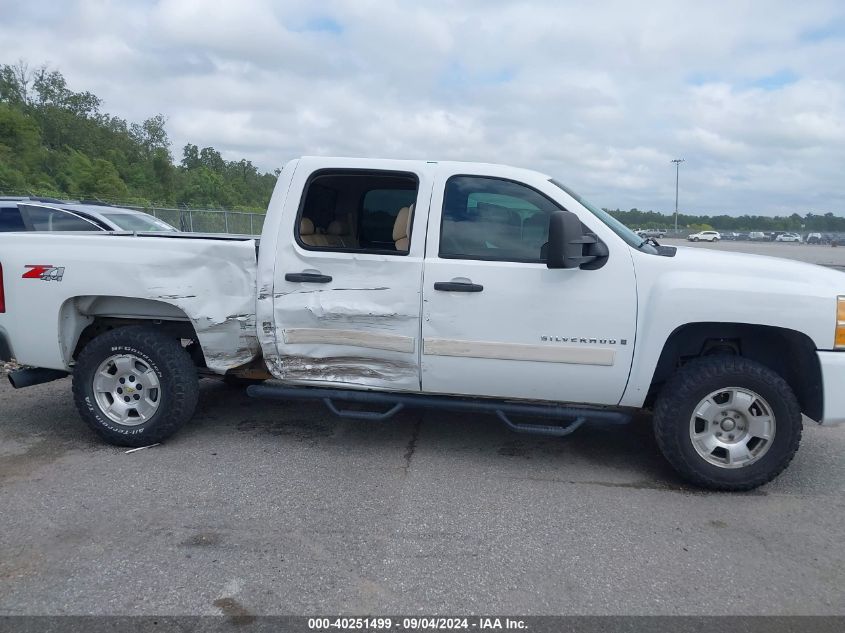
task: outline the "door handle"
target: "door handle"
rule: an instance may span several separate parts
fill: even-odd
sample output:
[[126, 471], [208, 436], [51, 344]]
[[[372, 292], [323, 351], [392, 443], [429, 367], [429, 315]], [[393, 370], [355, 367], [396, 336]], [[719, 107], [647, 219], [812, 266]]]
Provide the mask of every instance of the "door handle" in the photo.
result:
[[483, 285], [466, 282], [458, 282], [453, 281], [449, 282], [435, 282], [434, 289], [439, 291], [462, 292], [481, 292], [483, 289]]
[[311, 283], [328, 283], [332, 281], [332, 277], [328, 275], [324, 275], [319, 273], [308, 273], [304, 272], [302, 273], [289, 273], [285, 274], [285, 280], [290, 282]]

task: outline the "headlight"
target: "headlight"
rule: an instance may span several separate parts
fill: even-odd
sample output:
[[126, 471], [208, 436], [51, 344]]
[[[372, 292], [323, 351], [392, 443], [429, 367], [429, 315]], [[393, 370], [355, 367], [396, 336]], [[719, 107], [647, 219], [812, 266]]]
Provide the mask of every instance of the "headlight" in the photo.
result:
[[845, 296], [837, 296], [837, 309], [834, 348], [845, 350]]

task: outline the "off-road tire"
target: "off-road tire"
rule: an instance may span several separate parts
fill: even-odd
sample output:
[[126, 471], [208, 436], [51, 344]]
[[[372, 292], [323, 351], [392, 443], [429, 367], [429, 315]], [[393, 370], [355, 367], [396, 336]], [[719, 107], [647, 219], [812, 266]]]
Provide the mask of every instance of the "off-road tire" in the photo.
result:
[[[743, 357], [720, 355], [692, 360], [680, 369], [664, 386], [657, 400], [654, 411], [653, 424], [657, 443], [665, 458], [684, 479], [698, 486], [714, 490], [733, 491], [747, 491], [771, 481], [785, 469], [797, 451], [802, 436], [802, 417], [799, 404], [792, 390], [785, 380], [767, 367]], [[771, 447], [759, 460], [736, 469], [727, 469], [708, 463], [696, 451], [690, 436], [690, 420], [694, 409], [703, 398], [713, 391], [728, 387], [747, 388], [759, 394], [770, 404], [776, 425]]]
[[[118, 446], [141, 447], [160, 442], [177, 432], [194, 414], [197, 404], [199, 392], [197, 372], [192, 360], [178, 339], [172, 338], [152, 328], [143, 326], [128, 326], [111, 330], [88, 343], [79, 355], [73, 373], [73, 391], [75, 404], [81, 416], [94, 432], [107, 442]], [[107, 358], [122, 353], [131, 354], [141, 359], [153, 369], [160, 383], [160, 401], [158, 408], [149, 420], [135, 426], [124, 426], [113, 421], [104, 414], [94, 395], [93, 379], [98, 368]]]

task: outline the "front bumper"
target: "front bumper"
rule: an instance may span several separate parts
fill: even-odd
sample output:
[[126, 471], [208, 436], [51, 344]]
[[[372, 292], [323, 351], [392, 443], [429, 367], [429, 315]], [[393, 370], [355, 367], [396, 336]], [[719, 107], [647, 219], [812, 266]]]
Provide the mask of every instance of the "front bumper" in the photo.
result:
[[823, 397], [823, 415], [820, 423], [825, 426], [832, 425], [837, 425], [845, 423], [845, 352], [817, 351], [822, 375]]

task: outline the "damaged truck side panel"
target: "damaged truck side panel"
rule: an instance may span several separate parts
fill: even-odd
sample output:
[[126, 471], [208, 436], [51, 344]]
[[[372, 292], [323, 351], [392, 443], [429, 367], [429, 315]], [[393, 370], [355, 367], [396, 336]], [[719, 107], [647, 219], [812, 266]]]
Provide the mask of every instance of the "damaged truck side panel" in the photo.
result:
[[[415, 184], [407, 252], [343, 252], [344, 243], [338, 242], [338, 250], [312, 249], [296, 237], [295, 231], [305, 213], [320, 213], [304, 206], [310, 183], [321, 183], [314, 176], [326, 162], [321, 159], [304, 158], [286, 166], [282, 174], [289, 174], [291, 181], [280, 186], [291, 194], [272, 198], [267, 216], [281, 219], [264, 230], [258, 273], [259, 296], [257, 309], [260, 321], [272, 327], [259, 330], [265, 358], [274, 377], [293, 384], [319, 383], [336, 386], [409, 391], [420, 391], [420, 326], [423, 257], [433, 170], [430, 165], [418, 163], [404, 167], [396, 161], [337, 159], [332, 162], [333, 174], [325, 176], [355, 198], [348, 202], [338, 200], [336, 214], [354, 218], [356, 200], [367, 200], [367, 189], [398, 174]], [[290, 273], [320, 275], [331, 279], [320, 284], [289, 280]], [[355, 189], [355, 178], [360, 176], [362, 190]]]
[[[208, 369], [219, 374], [248, 363], [258, 356], [259, 347], [255, 331], [255, 244], [253, 240], [209, 240], [190, 238], [164, 242], [170, 247], [163, 249], [159, 238], [126, 235], [35, 233], [26, 235], [26, 239], [4, 244], [3, 259], [5, 293], [7, 304], [26, 303], [27, 321], [14, 323], [12, 350], [22, 362], [44, 368], [70, 370], [80, 334], [97, 318], [190, 323], [203, 350]], [[65, 269], [60, 281], [24, 277], [34, 261]], [[58, 333], [52, 344], [44, 344], [44, 335]]]

